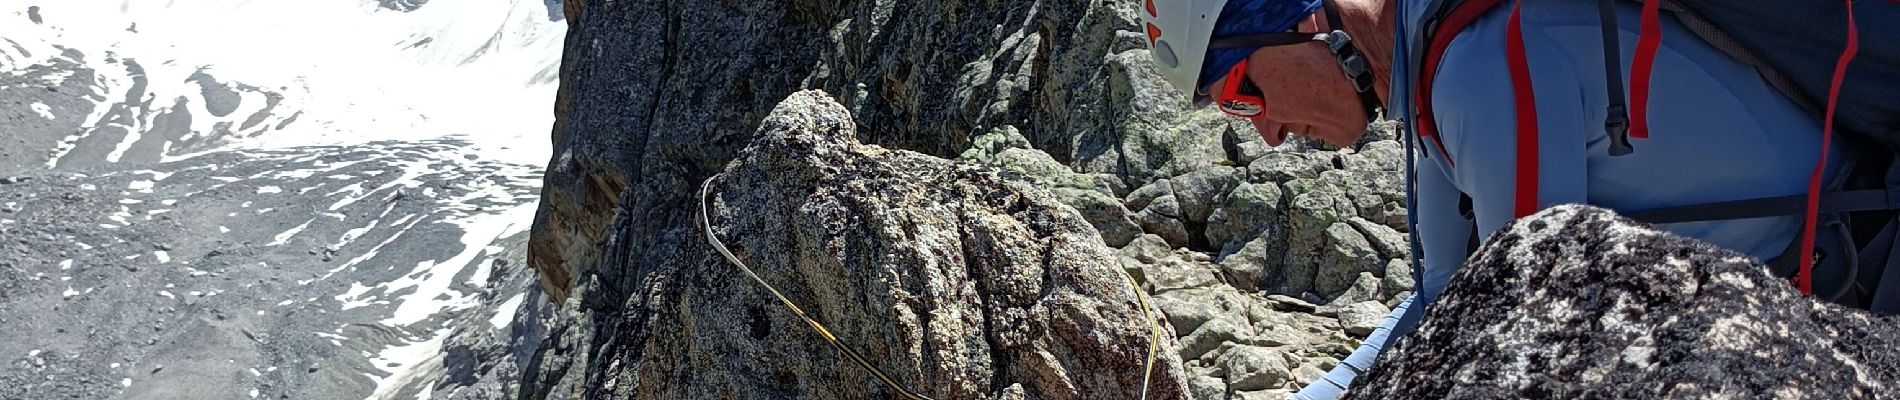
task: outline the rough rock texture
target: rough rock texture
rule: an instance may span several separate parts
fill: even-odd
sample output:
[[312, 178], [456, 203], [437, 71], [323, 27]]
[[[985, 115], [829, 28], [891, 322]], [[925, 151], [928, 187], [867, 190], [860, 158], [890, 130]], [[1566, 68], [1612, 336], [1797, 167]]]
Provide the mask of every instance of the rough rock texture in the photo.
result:
[[[1141, 3], [1132, 0], [926, 1], [800, 1], [748, 3], [568, 1], [564, 10], [570, 24], [551, 158], [530, 245], [529, 265], [540, 274], [546, 304], [521, 307], [539, 313], [533, 329], [511, 330], [539, 341], [521, 362], [521, 398], [607, 397], [640, 381], [602, 371], [632, 371], [629, 357], [647, 357], [626, 343], [659, 343], [635, 337], [642, 318], [660, 318], [644, 304], [676, 304], [645, 298], [656, 290], [685, 283], [655, 272], [698, 266], [705, 252], [693, 218], [699, 184], [741, 156], [774, 106], [798, 90], [822, 89], [849, 112], [859, 142], [992, 167], [1003, 181], [1042, 188], [1098, 232], [1100, 244], [1120, 249], [1110, 261], [1136, 279], [1163, 313], [1169, 339], [1183, 344], [1161, 355], [1185, 367], [1187, 390], [1196, 399], [1267, 398], [1300, 387], [1358, 343], [1337, 318], [1341, 306], [1368, 300], [1391, 304], [1411, 289], [1410, 272], [1388, 239], [1404, 237], [1402, 194], [1390, 133], [1345, 150], [1301, 142], [1269, 149], [1246, 124], [1211, 109], [1195, 109], [1160, 79], [1149, 62], [1137, 16]], [[1242, 348], [1279, 354], [1291, 375], [1281, 380], [1229, 376], [1220, 356]], [[1319, 254], [1372, 257], [1329, 266], [1318, 262]], [[830, 361], [829, 348], [808, 346], [801, 359]], [[783, 374], [777, 378], [816, 382], [821, 378]], [[892, 335], [876, 343], [907, 343]], [[846, 365], [837, 374], [859, 374]]]
[[1605, 210], [1583, 206], [1559, 206], [1518, 221], [1493, 236], [1427, 313], [1426, 322], [1367, 375], [1356, 381], [1350, 399], [1424, 398], [1675, 398], [1900, 399], [1900, 321], [1807, 299], [1746, 256], [1644, 227]]
[[1111, 175], [1103, 178], [1075, 172], [1045, 153], [1031, 148], [1029, 142], [1012, 126], [1006, 126], [976, 138], [976, 144], [959, 156], [961, 160], [992, 166], [1021, 176], [1032, 183], [1052, 191], [1059, 201], [1076, 209], [1101, 233], [1104, 242], [1113, 248], [1126, 245], [1142, 233], [1141, 227], [1136, 224], [1131, 213], [1116, 196], [1112, 186], [1102, 184], [1105, 178], [1110, 185], [1119, 181]]
[[[608, 226], [620, 210], [642, 211], [652, 224], [632, 234], [648, 245], [673, 241], [665, 232], [685, 224], [678, 209], [692, 185], [732, 158], [770, 106], [796, 90], [815, 87], [834, 94], [860, 124], [861, 141], [998, 166], [1053, 188], [1059, 199], [1082, 212], [1112, 246], [1120, 246], [1145, 232], [1159, 235], [1171, 245], [1212, 252], [1243, 289], [1261, 288], [1297, 296], [1312, 292], [1322, 299], [1336, 295], [1359, 272], [1386, 273], [1378, 259], [1322, 271], [1321, 255], [1340, 244], [1326, 234], [1335, 222], [1353, 223], [1384, 258], [1402, 257], [1387, 231], [1368, 232], [1355, 218], [1403, 231], [1397, 141], [1372, 141], [1358, 148], [1332, 151], [1301, 144], [1265, 149], [1247, 125], [1208, 109], [1194, 109], [1158, 78], [1141, 43], [1137, 2], [1066, 0], [993, 3], [941, 0], [917, 2], [770, 2], [758, 4], [569, 1], [565, 9], [572, 22], [553, 137], [557, 153], [550, 162], [529, 256], [552, 299], [564, 299], [596, 269]], [[630, 283], [604, 270], [608, 287]]]
[[925, 1], [619, 2], [568, 1], [566, 13], [575, 27], [568, 33], [553, 141], [555, 145], [531, 242], [530, 265], [541, 273], [551, 298], [564, 299], [598, 264], [605, 231], [623, 202], [647, 204], [634, 210], [655, 212], [650, 229], [634, 234], [647, 242], [668, 241], [661, 233], [685, 223], [675, 208], [692, 185], [732, 159], [770, 107], [799, 89], [822, 89], [836, 96], [860, 123], [862, 141], [950, 158], [969, 148], [978, 135], [1011, 125], [1034, 147], [1080, 173], [1117, 175], [1130, 188], [1218, 163], [1245, 164], [1227, 156], [1236, 129], [1250, 128], [1211, 109], [1193, 109], [1155, 74], [1139, 32], [1135, 1], [1051, 0], [1002, 2], [947, 0]]
[[[737, 255], [893, 378], [935, 399], [1096, 399], [1134, 397], [1140, 386], [1151, 324], [1143, 319], [1135, 288], [1086, 221], [1039, 189], [1002, 179], [993, 170], [958, 164], [921, 154], [857, 144], [849, 112], [820, 91], [795, 93], [765, 120], [757, 139], [715, 184], [712, 224]], [[707, 246], [695, 242], [647, 273], [652, 284], [635, 293], [599, 364], [597, 381], [618, 383], [599, 388], [598, 395], [660, 399], [731, 398], [878, 398], [892, 394]], [[1185, 398], [1186, 383], [1179, 362], [1166, 357], [1156, 371], [1150, 399]]]

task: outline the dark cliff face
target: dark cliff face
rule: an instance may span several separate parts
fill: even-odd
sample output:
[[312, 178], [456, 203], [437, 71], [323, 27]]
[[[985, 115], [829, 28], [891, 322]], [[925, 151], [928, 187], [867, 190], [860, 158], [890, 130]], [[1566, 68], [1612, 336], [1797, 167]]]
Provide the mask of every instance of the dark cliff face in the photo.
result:
[[1883, 399], [1900, 397], [1900, 319], [1875, 317], [1805, 297], [1746, 256], [1654, 230], [1600, 209], [1584, 206], [1559, 206], [1511, 224], [1494, 236], [1454, 279], [1452, 286], [1428, 311], [1426, 322], [1355, 384], [1351, 399], [1425, 398], [1739, 398]]
[[547, 292], [560, 299], [599, 262], [598, 246], [618, 204], [633, 203], [651, 224], [629, 235], [646, 244], [665, 247], [663, 233], [687, 225], [676, 211], [693, 185], [734, 157], [768, 109], [794, 91], [810, 88], [828, 91], [858, 119], [862, 141], [950, 158], [968, 148], [976, 135], [1007, 126], [1017, 129], [1032, 144], [1084, 172], [1122, 175], [1132, 187], [1212, 163], [1225, 122], [1215, 113], [1187, 114], [1187, 103], [1154, 77], [1135, 28], [1134, 3], [1073, 0], [1017, 1], [800, 1], [778, 2], [569, 2], [570, 31], [551, 160], [535, 229], [529, 263], [544, 275]]

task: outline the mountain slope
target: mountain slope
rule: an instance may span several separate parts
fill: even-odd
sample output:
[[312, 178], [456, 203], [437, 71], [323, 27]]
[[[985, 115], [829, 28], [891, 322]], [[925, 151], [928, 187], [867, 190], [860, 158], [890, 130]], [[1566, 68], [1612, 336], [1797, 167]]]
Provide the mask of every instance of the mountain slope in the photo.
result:
[[0, 0], [0, 240], [0, 331], [0, 399], [81, 398], [195, 399], [252, 398], [342, 399], [422, 397], [440, 376], [443, 343], [458, 324], [499, 331], [525, 302], [532, 277], [521, 273], [520, 252], [538, 188], [564, 22], [558, 8], [541, 1], [479, 0], [409, 4], [408, 10], [393, 11], [376, 2], [261, 2], [213, 0], [122, 3]]

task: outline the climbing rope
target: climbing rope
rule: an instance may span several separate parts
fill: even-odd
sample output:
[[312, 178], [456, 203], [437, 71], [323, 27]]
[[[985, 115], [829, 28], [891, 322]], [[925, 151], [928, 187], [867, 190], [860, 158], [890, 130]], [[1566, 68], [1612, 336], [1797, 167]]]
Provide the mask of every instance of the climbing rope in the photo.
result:
[[700, 217], [705, 234], [712, 246], [729, 261], [740, 268], [745, 274], [765, 288], [782, 303], [824, 338], [830, 344], [906, 399], [917, 400], [932, 400], [931, 398], [918, 394], [904, 387], [889, 376], [874, 366], [860, 354], [845, 345], [825, 326], [810, 316], [773, 286], [769, 284], [728, 250], [713, 232], [707, 204], [713, 182], [724, 174], [720, 173], [710, 178], [703, 184], [700, 199]]
[[1139, 399], [1146, 400], [1149, 392], [1151, 377], [1161, 341], [1162, 330], [1160, 325], [1152, 315], [1148, 299], [1144, 291], [1139, 284], [1125, 269], [1117, 268], [1117, 270], [1126, 280], [1135, 294], [1144, 320], [1150, 328], [1150, 340], [1147, 347], [1147, 352], [1144, 363], [1143, 377]]
[[[860, 354], [843, 344], [827, 327], [810, 316], [773, 286], [765, 281], [753, 270], [727, 249], [712, 231], [708, 207], [712, 184], [724, 174], [720, 173], [708, 178], [701, 186], [699, 215], [704, 233], [712, 247], [754, 281], [763, 287], [827, 341], [832, 346], [907, 400], [934, 400], [908, 389], [874, 366]], [[1135, 293], [1144, 318], [1150, 329], [1150, 339], [1145, 360], [1140, 399], [1145, 400], [1149, 391], [1150, 380], [1158, 352], [1162, 329], [1151, 313], [1148, 299], [1135, 279], [1124, 270], [1117, 268], [1118, 272], [1124, 277]]]

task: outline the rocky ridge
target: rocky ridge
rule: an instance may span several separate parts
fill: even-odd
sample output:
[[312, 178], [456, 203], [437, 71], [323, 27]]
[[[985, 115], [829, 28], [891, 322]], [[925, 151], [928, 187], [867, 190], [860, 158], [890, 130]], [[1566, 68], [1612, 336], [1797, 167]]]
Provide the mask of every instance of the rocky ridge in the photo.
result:
[[[851, 364], [821, 366], [811, 360], [838, 360], [838, 355], [709, 252], [693, 215], [699, 185], [723, 170], [714, 220], [743, 258], [778, 269], [765, 272], [823, 320], [836, 325], [898, 379], [938, 398], [1131, 398], [1128, 369], [1146, 341], [1131, 333], [1130, 317], [1137, 309], [1094, 268], [1039, 287], [1095, 287], [1066, 298], [999, 306], [981, 298], [1016, 290], [997, 274], [930, 274], [956, 264], [983, 271], [1001, 242], [1029, 255], [1070, 251], [1099, 262], [1104, 250], [1075, 236], [1090, 230], [1149, 298], [1166, 333], [1157, 398], [1281, 399], [1339, 363], [1412, 286], [1407, 258], [1399, 145], [1388, 128], [1345, 150], [1305, 143], [1267, 149], [1245, 125], [1185, 104], [1149, 68], [1132, 1], [1038, 1], [983, 3], [944, 0], [915, 2], [783, 2], [738, 6], [568, 1], [571, 27], [551, 159], [527, 261], [540, 280], [507, 328], [451, 336], [446, 371], [474, 371], [431, 387], [446, 398], [861, 398], [890, 394]], [[1436, 376], [1427, 367], [1465, 365], [1416, 361], [1381, 367], [1354, 396], [1528, 397], [1595, 394], [1586, 386], [1497, 387], [1490, 381], [1417, 382], [1406, 377]], [[1088, 313], [1013, 319], [1053, 335], [1023, 342], [1011, 328], [942, 322], [956, 330], [936, 332], [922, 310], [961, 310], [958, 315], [1006, 315], [1052, 304], [1096, 304]], [[916, 201], [921, 192], [965, 206], [992, 200], [972, 193], [1014, 193], [1018, 207], [983, 218], [953, 218], [952, 206]], [[1431, 339], [1476, 362], [1490, 356], [1456, 340], [1484, 336], [1444, 326]], [[1734, 392], [1636, 384], [1605, 386], [1650, 397]], [[967, 241], [967, 226], [1013, 226], [1049, 243], [1027, 243], [1002, 234]], [[787, 140], [786, 126], [855, 137], [854, 141]], [[1078, 339], [1063, 320], [1104, 322], [1103, 335]], [[1668, 380], [1666, 364], [1652, 363], [1619, 376]], [[1885, 386], [1853, 381], [1856, 393], [1879, 393]], [[955, 308], [946, 299], [969, 293], [978, 299]], [[1887, 378], [1889, 373], [1855, 371], [1841, 376]], [[1050, 199], [1077, 212], [1056, 217]], [[1473, 302], [1449, 312], [1483, 314]], [[1884, 360], [1848, 350], [1844, 359]], [[1572, 321], [1514, 330], [1572, 327]], [[1102, 356], [1100, 365], [1070, 361]]]
[[[1131, 397], [1139, 391], [1147, 346], [1172, 352], [1173, 342], [1150, 343], [1150, 323], [1145, 321], [1131, 281], [1117, 269], [1113, 254], [1077, 215], [1037, 189], [1002, 179], [992, 170], [961, 165], [917, 153], [856, 144], [850, 114], [821, 91], [806, 91], [789, 97], [765, 120], [755, 142], [712, 185], [710, 224], [736, 254], [860, 353], [898, 381], [934, 398], [1006, 398], [1077, 399]], [[604, 367], [592, 379], [617, 382], [594, 393], [611, 398], [879, 398], [891, 394], [862, 369], [841, 359], [821, 338], [702, 242], [686, 248], [658, 269], [644, 272], [650, 285], [632, 295], [617, 335], [602, 351]], [[1186, 383], [1178, 360], [1163, 357], [1153, 372], [1152, 398], [1182, 398]], [[632, 249], [613, 248], [610, 259]]]
[[[1411, 285], [1407, 266], [1397, 144], [1386, 130], [1349, 150], [1300, 143], [1270, 150], [1243, 123], [1185, 103], [1155, 75], [1136, 30], [1135, 2], [1044, 1], [1000, 3], [932, 1], [756, 4], [734, 9], [705, 5], [569, 2], [573, 24], [564, 72], [555, 157], [550, 164], [528, 258], [549, 301], [522, 309], [545, 317], [545, 338], [524, 364], [517, 392], [525, 398], [636, 397], [656, 392], [602, 392], [609, 370], [636, 371], [622, 362], [643, 353], [610, 327], [648, 324], [638, 320], [661, 271], [678, 270], [687, 254], [704, 254], [691, 211], [699, 185], [756, 141], [767, 113], [798, 89], [822, 89], [849, 114], [861, 142], [992, 167], [1075, 210], [1154, 301], [1174, 339], [1190, 398], [1279, 398], [1337, 364]], [[651, 46], [602, 46], [656, 36], [668, 38]], [[614, 65], [663, 65], [658, 69], [623, 69]], [[436, 394], [462, 390], [459, 385], [441, 385]], [[790, 379], [778, 388], [804, 390]]]
[[[219, 152], [129, 171], [113, 166], [0, 175], [0, 322], [11, 340], [0, 341], [0, 399], [121, 398], [151, 399], [415, 397], [435, 362], [426, 344], [440, 341], [451, 328], [486, 326], [497, 313], [513, 317], [515, 310], [502, 306], [518, 291], [494, 290], [533, 285], [533, 273], [522, 268], [526, 235], [503, 230], [482, 232], [464, 221], [515, 208], [523, 218], [533, 204], [532, 167], [478, 161], [461, 141], [435, 141]], [[460, 310], [477, 303], [487, 304], [478, 317]], [[439, 290], [427, 286], [429, 279], [444, 284]], [[457, 238], [480, 237], [473, 245]]]

